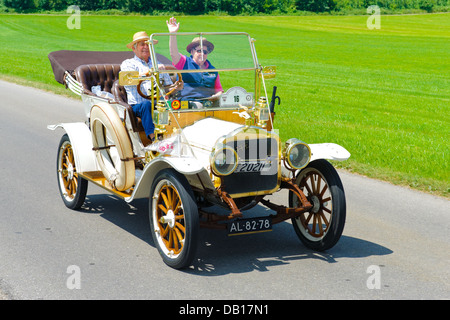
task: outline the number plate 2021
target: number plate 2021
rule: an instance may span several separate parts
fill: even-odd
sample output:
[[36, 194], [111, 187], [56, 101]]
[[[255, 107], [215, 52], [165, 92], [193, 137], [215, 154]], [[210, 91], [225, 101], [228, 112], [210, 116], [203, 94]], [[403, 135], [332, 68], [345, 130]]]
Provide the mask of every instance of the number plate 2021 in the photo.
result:
[[246, 162], [242, 163], [239, 163], [235, 171], [236, 172], [260, 172], [264, 169], [267, 164], [266, 162]]
[[257, 218], [239, 219], [228, 223], [228, 236], [248, 234], [254, 233], [272, 231], [272, 221], [271, 217], [261, 217]]

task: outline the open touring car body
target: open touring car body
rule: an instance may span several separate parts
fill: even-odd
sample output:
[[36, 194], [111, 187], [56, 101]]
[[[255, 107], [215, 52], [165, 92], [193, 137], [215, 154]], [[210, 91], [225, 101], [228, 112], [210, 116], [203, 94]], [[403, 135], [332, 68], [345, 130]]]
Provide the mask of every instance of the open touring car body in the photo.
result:
[[[215, 70], [173, 70], [168, 48], [170, 34], [151, 34], [149, 42], [152, 64], [148, 75], [120, 70], [121, 61], [133, 56], [132, 52], [92, 52], [60, 51], [49, 53], [56, 80], [80, 96], [84, 103], [86, 118], [84, 122], [64, 123], [49, 125], [49, 129], [63, 128], [66, 133], [61, 140], [57, 161], [58, 184], [63, 201], [69, 208], [76, 209], [82, 206], [89, 182], [96, 184], [129, 202], [141, 198], [149, 198], [149, 211], [151, 230], [156, 245], [165, 263], [175, 268], [188, 267], [195, 255], [198, 228], [202, 226], [227, 230], [230, 235], [269, 231], [273, 224], [292, 218], [295, 231], [304, 244], [316, 250], [324, 250], [332, 247], [339, 239], [345, 222], [345, 196], [338, 174], [327, 160], [345, 160], [351, 155], [344, 148], [334, 143], [308, 144], [294, 138], [282, 142], [274, 124], [274, 106], [279, 99], [276, 95], [276, 87], [267, 93], [266, 80], [275, 77], [276, 67], [262, 67], [258, 61], [253, 40], [247, 33], [178, 33], [178, 43], [187, 45], [195, 36], [215, 43], [214, 53], [209, 58], [214, 62]], [[167, 72], [175, 83], [193, 72], [207, 77], [211, 72], [219, 73], [224, 93], [217, 98], [185, 98], [178, 92], [166, 92], [159, 79]], [[147, 92], [139, 92], [152, 102], [156, 140], [152, 143], [144, 133], [140, 119], [136, 117], [127, 101], [125, 86], [140, 85], [145, 81], [151, 84]], [[245, 211], [261, 203], [274, 211], [268, 217], [246, 218]], [[289, 197], [284, 204], [275, 204], [264, 198], [282, 189], [289, 189]], [[218, 214], [210, 209], [213, 204], [228, 209], [227, 214]]]

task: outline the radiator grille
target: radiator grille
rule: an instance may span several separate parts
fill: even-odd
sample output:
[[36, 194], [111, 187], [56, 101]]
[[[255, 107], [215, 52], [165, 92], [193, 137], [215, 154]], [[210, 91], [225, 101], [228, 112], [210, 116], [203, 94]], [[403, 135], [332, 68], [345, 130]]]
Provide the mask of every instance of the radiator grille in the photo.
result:
[[276, 189], [278, 185], [278, 155], [279, 148], [278, 140], [272, 137], [263, 136], [256, 139], [247, 138], [239, 139], [239, 135], [232, 138], [234, 139], [227, 139], [226, 145], [232, 148], [237, 152], [239, 160], [239, 164], [254, 164], [262, 162], [266, 164], [265, 168], [261, 171], [257, 172], [235, 172], [227, 176], [222, 177], [222, 187], [231, 195], [237, 197], [259, 194]]

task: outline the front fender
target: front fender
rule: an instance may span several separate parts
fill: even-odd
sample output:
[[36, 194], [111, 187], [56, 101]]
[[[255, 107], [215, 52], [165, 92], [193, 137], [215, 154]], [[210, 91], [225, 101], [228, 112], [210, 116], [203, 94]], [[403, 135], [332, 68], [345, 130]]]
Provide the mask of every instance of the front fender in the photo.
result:
[[69, 137], [72, 147], [74, 154], [75, 159], [75, 163], [78, 172], [83, 173], [83, 172], [98, 171], [100, 170], [93, 150], [92, 139], [90, 128], [83, 122], [78, 122], [74, 123], [62, 123], [54, 125], [48, 125], [47, 128], [51, 130], [55, 130], [58, 128], [63, 128], [67, 133]]
[[319, 159], [324, 159], [342, 161], [347, 160], [351, 154], [343, 147], [337, 144], [331, 143], [323, 143], [319, 144], [308, 144], [311, 150], [311, 161]]
[[131, 197], [125, 198], [125, 202], [130, 202], [136, 199], [150, 197], [150, 190], [155, 177], [158, 172], [164, 169], [171, 168], [186, 176], [186, 177], [191, 185], [199, 184], [199, 186], [213, 190], [214, 190], [214, 186], [205, 168], [195, 158], [189, 157], [171, 157], [161, 156], [156, 158], [146, 165], [139, 180], [136, 184]]

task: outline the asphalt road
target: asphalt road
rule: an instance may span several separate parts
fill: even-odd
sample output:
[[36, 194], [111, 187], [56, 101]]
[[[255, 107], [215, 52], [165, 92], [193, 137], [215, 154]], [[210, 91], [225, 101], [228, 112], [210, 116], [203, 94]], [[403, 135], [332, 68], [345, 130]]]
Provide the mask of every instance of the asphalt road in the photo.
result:
[[[199, 250], [193, 266], [185, 271], [172, 270], [163, 263], [152, 241], [148, 225], [147, 200], [139, 200], [129, 204], [90, 184], [86, 204], [81, 211], [71, 211], [65, 207], [58, 193], [55, 169], [57, 146], [64, 130], [51, 131], [46, 129], [46, 125], [62, 122], [84, 121], [82, 101], [65, 98], [38, 90], [0, 81], [1, 111], [0, 124], [1, 176], [0, 215], [0, 299], [215, 299], [450, 299], [450, 293], [450, 208], [448, 200], [340, 171], [347, 197], [347, 221], [341, 241], [327, 253], [315, 253], [301, 245], [289, 221], [276, 225], [272, 232], [228, 238], [223, 231], [201, 229]], [[265, 209], [259, 207], [252, 210], [256, 215]], [[282, 199], [286, 201], [286, 194], [278, 194]]]

